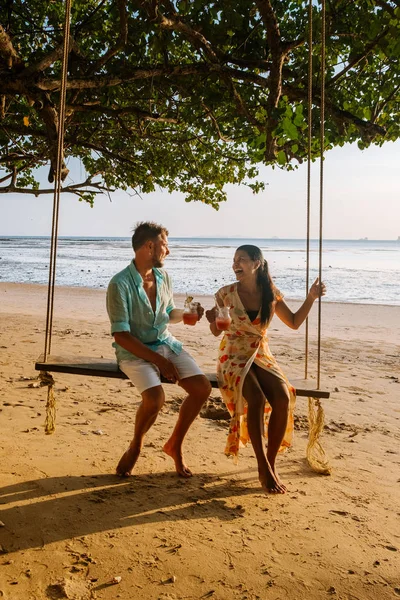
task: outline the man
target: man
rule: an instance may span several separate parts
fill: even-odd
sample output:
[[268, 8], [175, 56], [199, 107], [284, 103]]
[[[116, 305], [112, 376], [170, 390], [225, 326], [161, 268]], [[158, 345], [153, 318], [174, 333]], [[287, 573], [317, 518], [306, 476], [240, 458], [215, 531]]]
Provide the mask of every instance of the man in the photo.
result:
[[[161, 376], [174, 383], [178, 383], [188, 394], [181, 407], [178, 419], [172, 434], [162, 449], [174, 460], [177, 473], [185, 478], [193, 475], [185, 463], [182, 454], [183, 439], [210, 393], [212, 387], [191, 356], [182, 348], [182, 344], [169, 333], [168, 324], [182, 321], [183, 310], [175, 308], [170, 278], [162, 267], [168, 253], [168, 230], [154, 222], [142, 222], [137, 225], [132, 236], [132, 244], [135, 256], [130, 265], [111, 279], [107, 293], [107, 306], [117, 359], [121, 370], [127, 375], [141, 394], [142, 400], [137, 412], [133, 438], [128, 449], [121, 458], [117, 467], [117, 473], [122, 476], [129, 476], [139, 456], [146, 433], [154, 423], [164, 403], [165, 397], [161, 382]], [[198, 319], [202, 317], [204, 309], [198, 305]]]

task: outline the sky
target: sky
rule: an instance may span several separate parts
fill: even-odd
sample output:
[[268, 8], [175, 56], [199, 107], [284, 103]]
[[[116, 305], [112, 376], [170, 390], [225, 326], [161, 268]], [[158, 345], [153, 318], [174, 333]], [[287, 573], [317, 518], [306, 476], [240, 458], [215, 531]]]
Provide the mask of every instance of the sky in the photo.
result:
[[[63, 194], [61, 198], [59, 236], [130, 236], [135, 223], [144, 220], [153, 220], [167, 227], [171, 237], [207, 237], [306, 238], [306, 164], [295, 171], [289, 172], [262, 166], [260, 173], [267, 189], [256, 196], [245, 186], [226, 186], [228, 198], [218, 212], [203, 203], [186, 203], [181, 193], [170, 194], [162, 190], [139, 197], [118, 191], [111, 194], [111, 201], [107, 195], [97, 196], [94, 209], [71, 194]], [[379, 147], [373, 146], [361, 152], [355, 144], [329, 150], [324, 163], [324, 181], [323, 236], [327, 239], [398, 239], [400, 235], [400, 140]], [[46, 236], [51, 234], [52, 195], [35, 197], [30, 195], [0, 194], [0, 236]], [[312, 191], [311, 238], [318, 238], [319, 216], [319, 162], [312, 166]], [[74, 182], [85, 176], [75, 167]]]

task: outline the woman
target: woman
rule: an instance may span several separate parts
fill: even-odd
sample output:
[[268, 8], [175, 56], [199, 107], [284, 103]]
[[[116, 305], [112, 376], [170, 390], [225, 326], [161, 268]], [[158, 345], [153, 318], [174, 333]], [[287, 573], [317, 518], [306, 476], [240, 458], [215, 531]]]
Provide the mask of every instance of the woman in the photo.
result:
[[[220, 343], [217, 370], [220, 391], [231, 415], [231, 421], [225, 453], [237, 459], [240, 441], [244, 444], [251, 440], [257, 459], [260, 483], [265, 491], [271, 493], [285, 493], [286, 488], [279, 478], [275, 466], [277, 452], [290, 446], [293, 433], [293, 413], [295, 402], [295, 390], [285, 377], [268, 347], [267, 330], [274, 313], [290, 328], [297, 329], [304, 322], [315, 300], [325, 294], [325, 285], [317, 279], [312, 285], [305, 301], [296, 313], [292, 312], [273, 283], [269, 274], [267, 262], [258, 246], [242, 245], [235, 251], [233, 267], [237, 282], [221, 288], [216, 295], [217, 305], [230, 307], [231, 322]], [[211, 331], [217, 337], [221, 332], [216, 326], [217, 307], [205, 312]], [[263, 440], [266, 426], [268, 442], [266, 453]]]

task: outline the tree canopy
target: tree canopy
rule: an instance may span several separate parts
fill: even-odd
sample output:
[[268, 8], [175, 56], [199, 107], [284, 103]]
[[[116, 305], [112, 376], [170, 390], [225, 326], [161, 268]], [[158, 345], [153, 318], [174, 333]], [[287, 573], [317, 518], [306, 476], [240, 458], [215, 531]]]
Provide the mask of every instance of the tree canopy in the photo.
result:
[[[118, 188], [150, 193], [157, 187], [184, 192], [187, 200], [200, 200], [216, 207], [225, 197], [224, 184], [242, 182], [258, 192], [264, 184], [256, 179], [260, 162], [290, 169], [307, 157], [308, 2], [301, 0], [110, 0], [73, 0], [69, 45], [63, 189], [91, 202], [97, 193]], [[59, 0], [3, 0], [0, 10], [0, 193], [49, 193], [37, 180], [37, 168], [49, 165], [49, 181], [53, 181], [56, 159], [64, 11], [64, 3]], [[327, 0], [325, 149], [356, 140], [361, 148], [400, 137], [400, 0]], [[318, 154], [320, 87], [321, 5], [313, 3], [313, 155]], [[68, 176], [68, 157], [80, 158], [86, 171], [85, 181], [70, 183]]]

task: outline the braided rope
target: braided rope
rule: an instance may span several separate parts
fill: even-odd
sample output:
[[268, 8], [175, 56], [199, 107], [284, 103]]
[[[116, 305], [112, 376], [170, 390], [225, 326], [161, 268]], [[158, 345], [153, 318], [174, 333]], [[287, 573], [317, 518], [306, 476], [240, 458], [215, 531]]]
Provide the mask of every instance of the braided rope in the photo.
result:
[[[46, 322], [44, 354], [44, 361], [46, 361], [47, 357], [51, 350], [52, 331], [54, 306], [54, 294], [56, 270], [56, 263], [58, 232], [60, 198], [61, 188], [61, 175], [64, 152], [64, 135], [66, 95], [70, 29], [71, 7], [72, 0], [66, 0], [64, 27], [64, 32], [62, 67], [62, 72], [59, 104], [57, 140], [57, 159], [54, 190], [51, 242], [50, 254]], [[49, 434], [53, 433], [55, 429], [56, 408], [54, 392], [54, 378], [48, 373], [41, 370], [39, 377], [48, 387], [48, 392], [46, 408], [45, 433]]]
[[[307, 187], [306, 218], [306, 297], [309, 291], [310, 275], [310, 216], [311, 194], [311, 155], [312, 133], [312, 81], [313, 67], [312, 63], [313, 55], [313, 30], [312, 7], [312, 0], [309, 0], [308, 13], [309, 32], [308, 33], [308, 113], [307, 117], [308, 125], [308, 132]], [[308, 376], [309, 337], [309, 321], [307, 316], [305, 327], [305, 380]]]
[[332, 470], [323, 447], [320, 442], [319, 438], [324, 426], [325, 416], [323, 408], [319, 399], [310, 398], [308, 400], [308, 410], [309, 438], [306, 453], [307, 460], [311, 468], [316, 472], [325, 475], [330, 475]]
[[[323, 203], [324, 181], [324, 156], [325, 134], [325, 80], [326, 28], [326, 1], [322, 0], [322, 13], [321, 17], [322, 21], [321, 36], [321, 94], [320, 117], [320, 184], [319, 223], [319, 282], [322, 283], [322, 278], [323, 224]], [[321, 370], [321, 324], [322, 300], [320, 296], [318, 303], [318, 331], [317, 354], [317, 387], [320, 388]]]
[[[330, 464], [320, 440], [320, 436], [323, 430], [325, 418], [324, 411], [320, 400], [309, 397], [308, 402], [308, 412], [309, 434], [306, 456], [309, 465], [315, 472], [325, 475], [330, 475], [332, 471]], [[320, 198], [319, 209], [319, 281], [322, 282], [322, 248], [323, 198], [324, 179], [323, 174], [325, 132], [325, 59], [326, 45], [325, 41], [326, 33], [326, 11], [325, 0], [322, 0], [321, 18], [322, 22], [321, 33], [321, 94], [320, 117], [320, 187], [319, 194]], [[307, 187], [307, 264], [306, 289], [308, 294], [309, 280], [309, 260], [310, 212], [311, 164], [312, 118], [312, 15], [312, 0], [309, 0], [309, 68], [308, 91], [308, 154]], [[317, 370], [317, 388], [320, 388], [321, 356], [321, 299], [319, 297], [318, 308]], [[308, 370], [308, 319], [306, 325], [306, 353], [305, 378], [307, 378]]]
[[45, 429], [45, 433], [48, 435], [54, 433], [55, 429], [56, 411], [56, 404], [54, 392], [54, 384], [55, 382], [51, 374], [46, 371], [40, 371], [38, 378], [39, 378], [41, 386], [47, 386], [48, 388], [46, 407]]
[[58, 236], [59, 211], [61, 187], [61, 174], [64, 151], [64, 132], [66, 93], [68, 62], [70, 27], [71, 5], [72, 0], [66, 0], [65, 18], [64, 25], [64, 34], [61, 83], [59, 105], [58, 124], [57, 159], [54, 192], [53, 207], [51, 244], [49, 270], [48, 291], [46, 324], [44, 358], [45, 361], [51, 350], [51, 344], [53, 317], [54, 301], [54, 292], [56, 269], [56, 255]]

